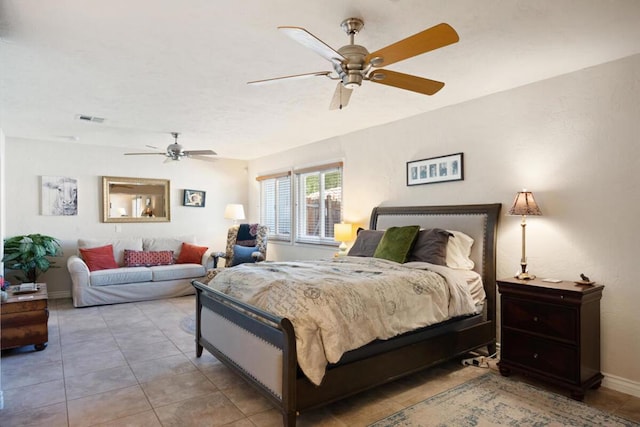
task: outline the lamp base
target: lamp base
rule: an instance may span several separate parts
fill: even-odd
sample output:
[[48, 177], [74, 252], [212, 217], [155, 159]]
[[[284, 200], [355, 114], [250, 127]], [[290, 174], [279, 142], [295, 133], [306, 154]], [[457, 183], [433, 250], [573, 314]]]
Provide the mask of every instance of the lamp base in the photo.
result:
[[339, 257], [345, 256], [348, 254], [347, 250], [348, 248], [345, 242], [341, 242], [340, 246], [339, 247], [339, 251], [336, 255]]
[[528, 273], [529, 272], [522, 272], [524, 273], [520, 273], [514, 277], [520, 280], [532, 280], [536, 278], [536, 276]]

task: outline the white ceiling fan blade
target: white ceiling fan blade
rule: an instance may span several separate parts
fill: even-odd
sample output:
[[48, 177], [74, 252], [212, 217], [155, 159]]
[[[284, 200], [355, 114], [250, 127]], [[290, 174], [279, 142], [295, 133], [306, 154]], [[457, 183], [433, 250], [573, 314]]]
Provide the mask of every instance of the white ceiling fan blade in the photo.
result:
[[166, 155], [166, 153], [124, 153], [124, 155]]
[[201, 155], [217, 155], [216, 151], [210, 150], [190, 150], [186, 151], [183, 151], [184, 155], [188, 156]]
[[277, 82], [281, 80], [290, 79], [302, 79], [311, 77], [322, 76], [326, 76], [328, 77], [331, 73], [331, 71], [321, 71], [317, 72], [307, 73], [302, 74], [292, 75], [273, 78], [253, 81], [247, 82], [247, 84], [255, 85], [266, 84]]
[[277, 28], [289, 37], [306, 47], [312, 50], [324, 58], [332, 62], [339, 62], [346, 61], [345, 57], [322, 41], [303, 28], [290, 26], [281, 26]]
[[329, 108], [330, 110], [341, 109], [347, 106], [351, 95], [354, 89], [347, 88], [340, 82], [338, 82], [332, 99]]

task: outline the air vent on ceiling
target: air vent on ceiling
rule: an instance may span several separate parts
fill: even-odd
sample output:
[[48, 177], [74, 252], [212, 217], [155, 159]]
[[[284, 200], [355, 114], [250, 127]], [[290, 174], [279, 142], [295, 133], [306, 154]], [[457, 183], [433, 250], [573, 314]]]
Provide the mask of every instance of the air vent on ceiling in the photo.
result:
[[104, 118], [87, 115], [84, 115], [80, 114], [75, 117], [80, 120], [93, 122], [98, 123], [102, 123], [106, 120]]

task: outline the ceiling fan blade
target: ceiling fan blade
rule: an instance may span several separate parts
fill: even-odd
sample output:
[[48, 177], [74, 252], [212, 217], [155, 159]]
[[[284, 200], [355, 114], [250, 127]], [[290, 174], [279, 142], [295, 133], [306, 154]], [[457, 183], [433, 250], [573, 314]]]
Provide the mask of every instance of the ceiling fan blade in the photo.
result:
[[124, 153], [124, 155], [162, 155], [166, 156], [166, 153]]
[[318, 71], [320, 72], [307, 73], [280, 77], [253, 81], [247, 82], [247, 84], [259, 85], [260, 84], [267, 84], [275, 82], [286, 79], [301, 79], [310, 77], [321, 76], [326, 76], [328, 77], [331, 73], [331, 71]]
[[330, 110], [341, 109], [347, 106], [351, 95], [354, 89], [347, 88], [340, 82], [338, 82], [332, 99], [329, 108]]
[[188, 156], [203, 155], [217, 155], [216, 151], [210, 150], [190, 150], [186, 151], [183, 151], [184, 155]]
[[339, 61], [337, 62], [346, 61], [345, 57], [309, 32], [303, 28], [299, 27], [285, 26], [281, 26], [277, 28], [282, 31], [286, 35], [304, 46], [312, 50], [324, 58], [332, 62]]
[[395, 87], [427, 95], [433, 95], [443, 88], [445, 84], [442, 82], [436, 81], [402, 73], [382, 69], [378, 69], [369, 74], [368, 79], [373, 82]]
[[412, 57], [420, 54], [446, 46], [455, 43], [459, 41], [459, 37], [456, 31], [446, 23], [442, 23], [418, 33], [371, 53], [366, 56], [365, 61], [368, 62], [373, 61], [372, 64], [376, 67], [386, 66]]

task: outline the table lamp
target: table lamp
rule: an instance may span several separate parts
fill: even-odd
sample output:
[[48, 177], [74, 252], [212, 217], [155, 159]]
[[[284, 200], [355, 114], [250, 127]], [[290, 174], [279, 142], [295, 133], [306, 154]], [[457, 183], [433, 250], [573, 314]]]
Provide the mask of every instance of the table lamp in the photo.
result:
[[225, 209], [224, 218], [233, 220], [233, 225], [237, 225], [237, 220], [241, 220], [245, 219], [244, 209], [242, 204], [228, 204]]
[[508, 212], [509, 215], [522, 215], [522, 220], [521, 224], [522, 230], [522, 245], [521, 272], [514, 277], [523, 280], [535, 279], [535, 275], [529, 274], [527, 270], [526, 247], [526, 215], [543, 215], [537, 205], [531, 192], [524, 190], [517, 193], [512, 206]]
[[334, 240], [340, 242], [338, 256], [343, 256], [347, 255], [347, 246], [345, 242], [352, 240], [352, 224], [342, 223], [335, 223], [334, 226]]

